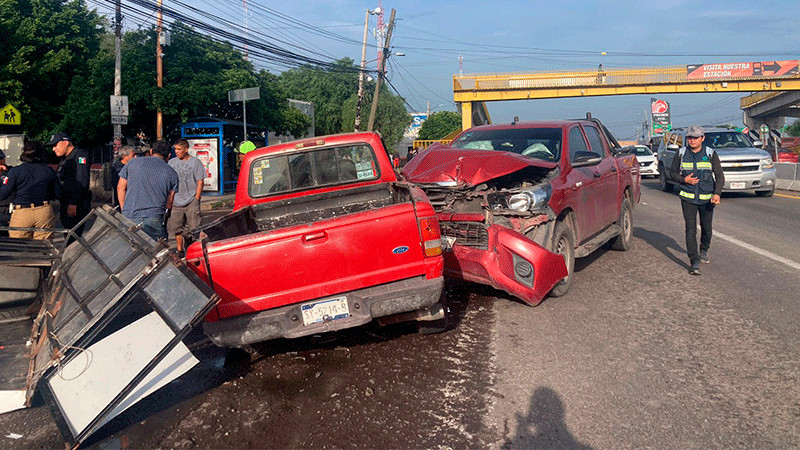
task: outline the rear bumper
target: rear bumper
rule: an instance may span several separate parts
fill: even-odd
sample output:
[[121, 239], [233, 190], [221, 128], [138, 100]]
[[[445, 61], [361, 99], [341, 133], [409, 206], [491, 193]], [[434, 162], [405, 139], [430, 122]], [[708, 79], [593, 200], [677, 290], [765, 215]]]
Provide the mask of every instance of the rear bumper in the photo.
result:
[[521, 299], [532, 306], [538, 304], [557, 283], [568, 275], [563, 257], [546, 249], [519, 233], [499, 225], [492, 225], [487, 228], [488, 236], [488, 245], [486, 249], [465, 246], [455, 243], [450, 251], [444, 253], [445, 269], [446, 276], [489, 285]]
[[421, 276], [335, 295], [330, 298], [346, 296], [350, 313], [350, 317], [329, 322], [321, 322], [304, 326], [300, 306], [310, 302], [304, 302], [212, 322], [204, 322], [204, 331], [215, 344], [222, 347], [240, 347], [244, 345], [279, 338], [293, 338], [363, 325], [376, 318], [425, 309], [439, 302], [443, 286], [443, 278], [427, 279]]
[[740, 174], [733, 172], [725, 172], [725, 184], [723, 188], [723, 192], [762, 191], [774, 190], [777, 177], [777, 173], [775, 169], [766, 169], [754, 174]]

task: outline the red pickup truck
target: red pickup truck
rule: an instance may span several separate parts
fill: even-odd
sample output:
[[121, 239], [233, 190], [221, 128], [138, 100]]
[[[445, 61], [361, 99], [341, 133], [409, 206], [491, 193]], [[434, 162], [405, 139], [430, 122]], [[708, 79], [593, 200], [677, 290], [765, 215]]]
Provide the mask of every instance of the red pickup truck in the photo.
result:
[[204, 322], [204, 330], [216, 345], [234, 347], [280, 337], [294, 337], [357, 326], [378, 318], [382, 321], [416, 320], [432, 327], [445, 318], [440, 300], [443, 284], [443, 264], [440, 232], [434, 209], [421, 189], [398, 179], [380, 135], [373, 133], [351, 133], [286, 143], [251, 151], [243, 159], [232, 213], [196, 231], [199, 240], [187, 248], [186, 265], [207, 282], [222, 298]]
[[618, 143], [599, 121], [587, 115], [588, 119], [489, 125], [470, 128], [456, 137], [449, 146], [435, 144], [414, 157], [402, 170], [403, 176], [423, 188], [437, 211], [445, 245], [445, 275], [489, 285], [536, 305], [548, 294], [558, 296], [566, 294], [571, 284], [575, 258], [584, 256], [611, 240], [615, 249], [626, 250], [631, 246], [633, 206], [640, 200], [640, 172], [635, 156], [621, 149]]

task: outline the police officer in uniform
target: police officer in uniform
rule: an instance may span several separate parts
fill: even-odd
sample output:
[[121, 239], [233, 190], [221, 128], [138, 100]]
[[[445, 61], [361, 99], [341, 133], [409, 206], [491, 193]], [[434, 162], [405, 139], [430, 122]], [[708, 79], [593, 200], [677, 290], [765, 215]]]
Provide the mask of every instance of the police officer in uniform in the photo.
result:
[[[717, 152], [704, 145], [704, 129], [694, 124], [687, 129], [685, 145], [675, 154], [671, 167], [671, 178], [680, 185], [680, 196], [685, 225], [685, 236], [687, 251], [690, 262], [689, 274], [700, 275], [700, 262], [710, 263], [708, 252], [712, 236], [712, 223], [714, 207], [720, 203], [720, 197], [724, 184], [724, 175]], [[700, 219], [701, 235], [699, 253], [696, 234], [698, 215]]]
[[[53, 151], [61, 160], [58, 167], [58, 174], [61, 184], [60, 211], [60, 221], [65, 228], [72, 229], [88, 214], [91, 208], [91, 193], [89, 184], [90, 168], [87, 152], [74, 146], [69, 137], [64, 133], [55, 133], [46, 145], [53, 146]], [[83, 227], [75, 231], [77, 235], [82, 235]]]
[[[23, 164], [11, 168], [0, 180], [0, 202], [15, 194], [10, 223], [10, 227], [29, 228], [53, 228], [55, 224], [55, 217], [51, 203], [60, 195], [60, 188], [56, 172], [44, 163], [44, 151], [40, 142], [25, 142], [20, 158]], [[33, 231], [11, 230], [8, 236], [15, 238], [49, 239], [53, 232], [43, 231]], [[0, 165], [0, 170], [4, 169], [5, 165]]]

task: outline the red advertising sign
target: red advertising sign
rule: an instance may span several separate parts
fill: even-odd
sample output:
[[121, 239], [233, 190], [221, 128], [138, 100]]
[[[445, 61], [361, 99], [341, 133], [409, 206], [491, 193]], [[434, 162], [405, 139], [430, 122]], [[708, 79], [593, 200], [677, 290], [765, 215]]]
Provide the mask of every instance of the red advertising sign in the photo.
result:
[[795, 75], [800, 74], [798, 70], [798, 60], [790, 61], [743, 62], [693, 65], [687, 65], [687, 79], [739, 78], [772, 76]]
[[661, 99], [651, 98], [651, 103], [652, 125], [654, 135], [659, 135], [671, 130], [671, 124], [669, 103]]

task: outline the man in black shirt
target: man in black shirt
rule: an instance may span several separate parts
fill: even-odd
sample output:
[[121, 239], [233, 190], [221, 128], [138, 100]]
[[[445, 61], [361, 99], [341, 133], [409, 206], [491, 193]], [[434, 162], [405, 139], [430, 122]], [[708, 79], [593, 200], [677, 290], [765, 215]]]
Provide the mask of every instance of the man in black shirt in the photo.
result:
[[[10, 227], [27, 228], [53, 228], [55, 224], [55, 218], [51, 203], [60, 195], [60, 188], [55, 171], [44, 163], [42, 145], [38, 142], [26, 142], [20, 158], [23, 164], [11, 168], [6, 175], [0, 178], [0, 202], [15, 194], [10, 223]], [[49, 239], [53, 232], [40, 230], [10, 230], [9, 237], [20, 238]], [[5, 169], [5, 165], [0, 165], [0, 170]]]
[[[90, 167], [87, 152], [74, 146], [69, 137], [64, 133], [55, 133], [46, 145], [53, 146], [53, 151], [61, 160], [58, 167], [58, 174], [61, 185], [60, 210], [60, 220], [63, 226], [70, 229], [76, 226], [89, 212], [91, 208], [91, 192], [89, 188], [89, 177]], [[83, 231], [82, 227], [76, 230], [76, 234], [81, 235]]]

